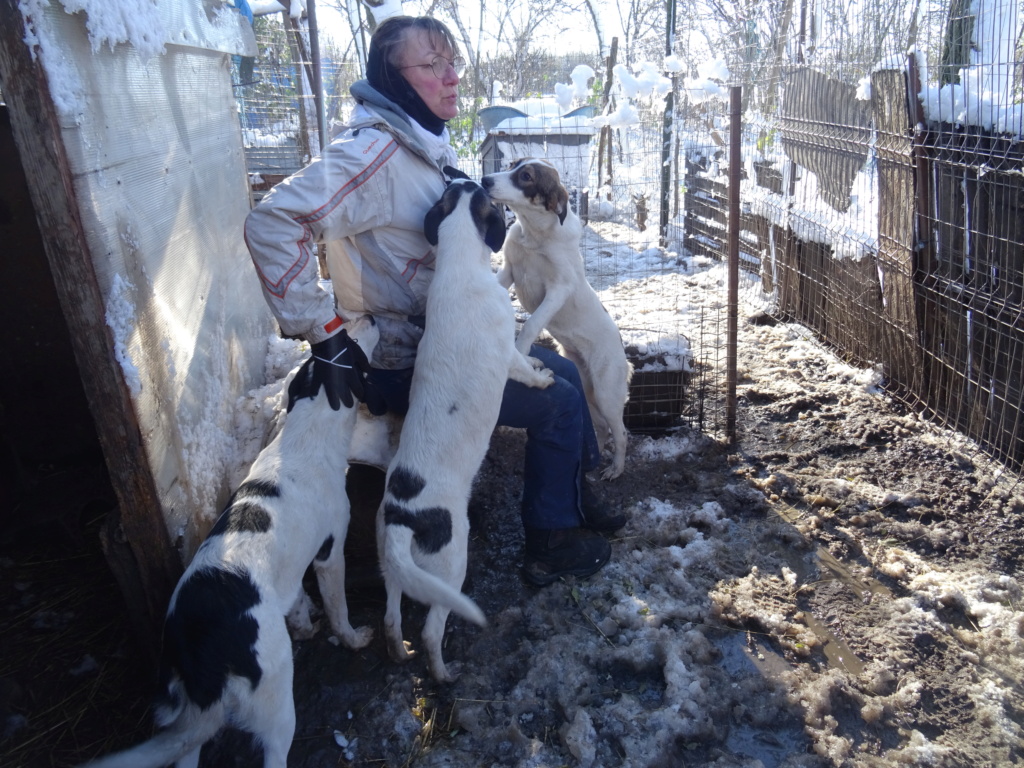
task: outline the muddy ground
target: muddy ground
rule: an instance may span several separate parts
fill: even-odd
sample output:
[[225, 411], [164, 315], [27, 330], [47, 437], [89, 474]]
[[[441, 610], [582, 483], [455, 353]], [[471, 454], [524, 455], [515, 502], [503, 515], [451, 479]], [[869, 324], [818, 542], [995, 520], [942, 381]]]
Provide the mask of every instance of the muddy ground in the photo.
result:
[[[1002, 766], [1024, 764], [1023, 494], [969, 444], [932, 427], [875, 387], [872, 376], [811, 348], [801, 329], [755, 317], [741, 318], [738, 443], [729, 446], [682, 429], [661, 436], [633, 434], [625, 475], [601, 486], [609, 502], [630, 511], [630, 523], [613, 538], [613, 560], [595, 576], [534, 590], [518, 576], [523, 537], [517, 514], [524, 437], [511, 429], [496, 432], [473, 494], [468, 592], [491, 619], [487, 629], [449, 618], [446, 660], [461, 664], [461, 678], [451, 686], [432, 683], [422, 657], [400, 667], [388, 660], [382, 637], [383, 594], [364, 546], [350, 548], [350, 597], [354, 623], [375, 627], [375, 641], [358, 653], [337, 646], [326, 632], [295, 644], [297, 731], [289, 762], [293, 766], [721, 766]], [[1, 765], [67, 765], [143, 738], [150, 728], [146, 706], [155, 678], [132, 643], [116, 589], [91, 546], [40, 544], [21, 537], [6, 543], [0, 566], [3, 624]], [[204, 750], [203, 766], [259, 766], [259, 752], [239, 733], [227, 732]], [[371, 509], [381, 478], [364, 469], [352, 474], [356, 505]], [[417, 647], [424, 610], [406, 605], [406, 637]], [[96, 525], [94, 512], [80, 521], [88, 539]]]

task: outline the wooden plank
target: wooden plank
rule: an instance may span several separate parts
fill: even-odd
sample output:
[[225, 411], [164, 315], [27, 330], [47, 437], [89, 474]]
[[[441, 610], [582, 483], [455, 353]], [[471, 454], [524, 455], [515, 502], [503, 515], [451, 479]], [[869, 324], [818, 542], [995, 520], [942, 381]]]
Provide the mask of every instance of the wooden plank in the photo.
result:
[[776, 265], [775, 274], [779, 313], [788, 320], [800, 321], [801, 317], [800, 308], [800, 273], [797, 252], [797, 242], [791, 230], [775, 227], [772, 231], [772, 236], [775, 242]]
[[686, 180], [684, 231], [686, 247], [696, 255], [721, 260], [725, 254], [726, 201], [727, 189], [725, 185], [709, 179], [703, 176], [704, 169], [687, 159], [686, 165], [688, 173]]
[[[120, 507], [121, 528], [136, 561], [137, 575], [117, 572], [115, 576], [141, 580], [141, 592], [124, 590], [130, 612], [146, 617], [136, 625], [151, 629], [143, 647], [156, 648], [166, 607], [182, 567], [168, 535], [130, 394], [113, 351], [113, 341], [105, 320], [105, 306], [92, 263], [56, 109], [52, 101], [45, 72], [23, 41], [26, 36], [23, 19], [16, 0], [0, 0], [0, 77], [11, 113], [11, 122], [40, 227], [44, 235], [44, 248], [71, 337], [79, 372]], [[110, 564], [117, 569], [119, 560]]]
[[894, 70], [880, 70], [872, 75], [872, 109], [877, 130], [878, 176], [878, 248], [877, 263], [884, 307], [876, 361], [882, 364], [889, 380], [914, 392], [924, 392], [924, 375], [919, 344], [918, 296], [915, 286], [915, 254], [918, 242], [915, 230], [915, 165], [912, 153], [905, 73]]
[[751, 213], [744, 213], [741, 218], [741, 239], [740, 268], [758, 275], [761, 279], [762, 290], [769, 295], [773, 289], [770, 236], [771, 224], [767, 218]]
[[826, 287], [832, 281], [832, 264], [834, 260], [830, 246], [819, 243], [801, 241], [796, 239], [797, 268], [800, 274], [800, 321], [818, 334], [823, 337], [827, 334], [826, 313]]
[[826, 286], [826, 340], [837, 347], [845, 357], [863, 364], [873, 364], [879, 348], [880, 338], [876, 332], [884, 313], [875, 255], [868, 254], [856, 261], [851, 258], [832, 259], [832, 275]]

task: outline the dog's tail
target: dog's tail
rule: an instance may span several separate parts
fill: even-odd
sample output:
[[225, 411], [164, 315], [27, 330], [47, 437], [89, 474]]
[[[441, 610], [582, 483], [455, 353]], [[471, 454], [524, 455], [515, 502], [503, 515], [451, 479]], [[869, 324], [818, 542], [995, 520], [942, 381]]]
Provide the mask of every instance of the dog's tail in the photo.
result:
[[486, 626], [487, 622], [485, 615], [473, 600], [438, 577], [417, 565], [412, 556], [413, 529], [400, 524], [388, 524], [386, 528], [383, 566], [388, 576], [399, 585], [403, 593], [424, 604], [444, 607], [481, 626]]
[[180, 708], [175, 719], [167, 727], [147, 741], [132, 748], [103, 757], [85, 764], [78, 768], [159, 768], [176, 763], [179, 759], [201, 748], [203, 744], [214, 736], [224, 724], [221, 706], [217, 705], [202, 713], [197, 706], [189, 702]]

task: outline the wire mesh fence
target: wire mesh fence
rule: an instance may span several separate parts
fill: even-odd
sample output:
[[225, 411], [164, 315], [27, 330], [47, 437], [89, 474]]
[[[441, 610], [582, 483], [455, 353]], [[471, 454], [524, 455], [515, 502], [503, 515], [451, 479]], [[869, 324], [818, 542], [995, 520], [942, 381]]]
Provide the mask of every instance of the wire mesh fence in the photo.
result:
[[319, 151], [320, 145], [318, 109], [323, 108], [327, 139], [335, 126], [343, 121], [351, 104], [348, 88], [360, 75], [358, 63], [344, 56], [338, 46], [328, 38], [321, 39], [321, 56], [318, 62], [322, 93], [322, 107], [318, 106], [311, 83], [315, 80], [308, 28], [296, 22], [284, 13], [255, 17], [254, 25], [258, 54], [254, 61], [236, 57], [233, 63], [232, 79], [237, 99], [249, 174], [254, 176], [252, 188], [257, 200], [271, 187], [309, 162]]
[[1018, 223], [1022, 175], [1019, 37], [1021, 29], [1017, 4], [985, 1], [972, 4], [923, 2], [909, 7], [880, 3], [863, 8], [863, 19], [852, 19], [825, 4], [813, 25], [783, 27], [769, 56], [743, 60], [746, 49], [730, 53], [735, 80], [745, 91], [744, 264], [754, 265], [762, 278], [748, 298], [765, 301], [778, 316], [799, 322], [847, 359], [878, 367], [890, 392], [921, 412], [975, 440], [979, 449], [1019, 473], [1024, 463], [1022, 408], [1024, 233]]
[[[742, 87], [741, 178], [728, 178], [730, 121], [724, 100], [695, 95], [691, 70], [672, 75], [668, 115], [664, 97], [635, 98], [601, 81], [594, 86], [592, 132], [552, 130], [524, 138], [503, 127], [485, 127], [471, 119], [462, 146], [462, 169], [475, 176], [524, 156], [546, 156], [559, 166], [587, 231], [581, 247], [588, 277], [617, 321], [636, 372], [627, 414], [635, 431], [684, 424], [720, 434], [725, 424], [726, 308], [721, 266], [728, 250], [728, 194], [735, 183], [741, 199], [738, 249], [744, 299], [787, 321], [797, 322], [847, 360], [878, 368], [889, 391], [913, 407], [977, 441], [979, 449], [1017, 471], [1024, 467], [1022, 396], [1024, 373], [1024, 234], [1021, 230], [1021, 86], [1016, 5], [997, 0], [950, 6], [928, 0], [915, 4], [881, 3], [856, 9], [827, 3], [770, 4], [722, 49], [729, 74], [717, 84]], [[693, 29], [677, 28], [676, 40], [692, 39]], [[634, 109], [629, 119], [615, 120], [626, 103]], [[595, 72], [611, 72], [608, 62], [594, 62]], [[341, 105], [346, 82], [334, 91]], [[681, 25], [702, 23], [683, 14]]]

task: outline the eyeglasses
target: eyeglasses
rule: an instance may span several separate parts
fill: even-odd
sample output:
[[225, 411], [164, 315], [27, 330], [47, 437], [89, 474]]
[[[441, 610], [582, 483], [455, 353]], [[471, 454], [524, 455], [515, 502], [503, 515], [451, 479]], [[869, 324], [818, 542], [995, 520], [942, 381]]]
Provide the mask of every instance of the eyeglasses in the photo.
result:
[[466, 69], [466, 61], [462, 57], [458, 56], [450, 60], [438, 54], [429, 64], [422, 64], [410, 65], [398, 68], [400, 70], [419, 67], [427, 68], [431, 69], [436, 78], [443, 79], [447, 72], [449, 67], [453, 68], [457, 77], [461, 78], [464, 74]]

